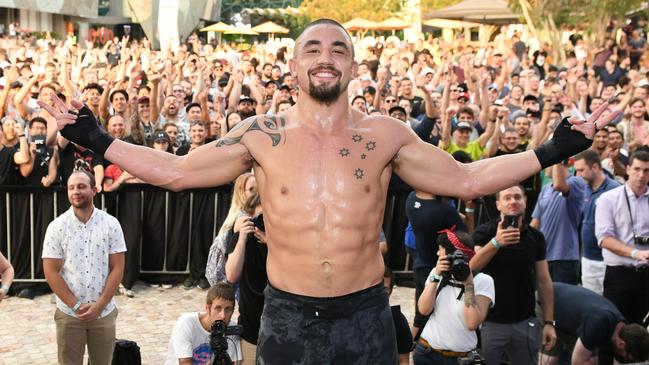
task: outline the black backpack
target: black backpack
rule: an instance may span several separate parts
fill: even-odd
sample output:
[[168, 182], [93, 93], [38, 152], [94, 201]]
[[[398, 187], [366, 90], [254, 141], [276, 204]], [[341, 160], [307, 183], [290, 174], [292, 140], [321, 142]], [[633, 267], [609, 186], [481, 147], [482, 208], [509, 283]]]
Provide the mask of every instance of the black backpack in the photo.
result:
[[112, 365], [141, 365], [141, 360], [140, 349], [136, 342], [128, 340], [117, 339], [115, 345], [112, 363]]

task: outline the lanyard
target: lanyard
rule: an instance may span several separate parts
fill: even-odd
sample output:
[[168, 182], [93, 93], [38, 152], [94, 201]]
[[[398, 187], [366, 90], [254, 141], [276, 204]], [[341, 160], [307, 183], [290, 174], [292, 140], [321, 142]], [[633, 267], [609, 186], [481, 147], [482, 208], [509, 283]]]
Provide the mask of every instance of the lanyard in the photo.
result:
[[623, 186], [624, 192], [624, 194], [628, 210], [632, 226], [632, 231], [633, 233], [634, 243], [637, 236], [635, 228], [635, 226], [631, 209], [630, 204], [630, 202], [627, 194], [626, 185]]

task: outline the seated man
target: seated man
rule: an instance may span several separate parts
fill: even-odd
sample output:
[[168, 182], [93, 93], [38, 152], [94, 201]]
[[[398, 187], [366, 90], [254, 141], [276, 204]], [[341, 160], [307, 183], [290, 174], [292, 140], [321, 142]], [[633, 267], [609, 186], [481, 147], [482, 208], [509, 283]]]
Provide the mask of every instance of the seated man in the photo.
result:
[[[214, 354], [210, 346], [210, 332], [213, 323], [218, 320], [225, 322], [228, 326], [237, 324], [231, 321], [231, 317], [234, 311], [235, 303], [234, 289], [227, 283], [220, 282], [211, 287], [207, 293], [206, 312], [193, 312], [183, 314], [176, 322], [173, 328], [165, 361], [165, 365], [171, 365], [198, 364], [202, 365], [211, 364]], [[242, 354], [239, 336], [227, 336], [228, 348], [227, 352], [234, 364], [238, 364], [242, 358]]]
[[557, 345], [542, 364], [556, 364], [558, 360], [557, 354], [562, 347], [572, 352], [571, 364], [613, 364], [613, 357], [619, 363], [626, 363], [630, 362], [639, 363], [649, 360], [649, 334], [646, 329], [637, 324], [627, 324], [619, 310], [606, 298], [582, 287], [561, 283], [554, 283], [554, 308], [561, 308], [555, 312], [556, 327], [558, 335], [558, 341]]

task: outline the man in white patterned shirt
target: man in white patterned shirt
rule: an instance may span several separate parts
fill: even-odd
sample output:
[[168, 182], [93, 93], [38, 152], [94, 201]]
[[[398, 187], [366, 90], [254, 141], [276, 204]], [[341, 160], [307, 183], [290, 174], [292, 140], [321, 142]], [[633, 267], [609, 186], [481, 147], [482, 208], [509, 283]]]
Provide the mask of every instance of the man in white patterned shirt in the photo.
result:
[[97, 192], [93, 175], [84, 171], [75, 171], [68, 179], [68, 198], [71, 204], [71, 208], [49, 224], [46, 234], [42, 256], [45, 277], [56, 298], [57, 309], [54, 316], [56, 325], [59, 364], [82, 364], [86, 343], [88, 347], [90, 362], [94, 365], [111, 365], [115, 338], [115, 324], [118, 311], [112, 298], [122, 278], [124, 267], [126, 247], [122, 230], [116, 218], [94, 207], [93, 199]]

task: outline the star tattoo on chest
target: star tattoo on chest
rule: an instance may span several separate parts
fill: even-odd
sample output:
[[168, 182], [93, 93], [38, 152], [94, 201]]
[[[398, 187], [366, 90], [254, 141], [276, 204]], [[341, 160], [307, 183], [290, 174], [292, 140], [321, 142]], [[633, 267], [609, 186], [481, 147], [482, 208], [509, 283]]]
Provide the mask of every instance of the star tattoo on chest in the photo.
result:
[[360, 135], [356, 134], [352, 136], [353, 143], [354, 142], [361, 142], [363, 139], [364, 138]]
[[362, 169], [358, 168], [357, 168], [354, 174], [355, 178], [359, 180], [363, 179], [364, 175], [364, 171]]
[[365, 144], [365, 149], [368, 151], [373, 151], [376, 147], [376, 142], [374, 141], [370, 141]]
[[350, 152], [349, 149], [345, 148], [343, 148], [339, 150], [339, 154], [343, 157], [347, 157], [350, 156]]

